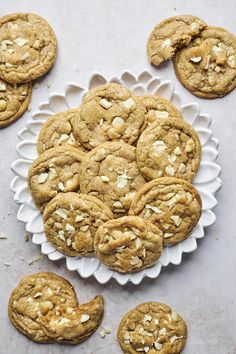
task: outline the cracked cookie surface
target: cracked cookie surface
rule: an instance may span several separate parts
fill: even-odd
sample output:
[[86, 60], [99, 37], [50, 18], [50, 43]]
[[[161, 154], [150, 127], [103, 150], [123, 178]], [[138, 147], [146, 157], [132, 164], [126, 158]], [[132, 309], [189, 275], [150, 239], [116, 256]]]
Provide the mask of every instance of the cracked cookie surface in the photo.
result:
[[80, 107], [80, 118], [75, 128], [81, 142], [86, 148], [90, 150], [107, 141], [122, 140], [127, 143], [132, 144], [136, 141], [141, 131], [145, 118], [145, 108], [140, 98], [134, 95], [131, 91], [126, 88], [114, 83], [110, 83], [91, 89], [87, 94], [83, 100]]
[[184, 321], [178, 313], [172, 308], [165, 304], [154, 302], [148, 302], [140, 305], [125, 314], [120, 323], [117, 335], [122, 349], [127, 354], [147, 353], [152, 354], [176, 354], [181, 353], [185, 345], [187, 336], [187, 327]]
[[0, 79], [0, 129], [11, 124], [23, 115], [23, 114], [27, 109], [29, 105], [31, 97], [32, 91], [32, 83], [14, 84], [10, 84]]
[[40, 154], [49, 149], [54, 147], [61, 146], [68, 146], [75, 147], [85, 152], [87, 151], [75, 136], [74, 133], [74, 121], [78, 118], [79, 114], [79, 109], [71, 109], [66, 111], [56, 114], [50, 117], [44, 124], [41, 130], [38, 138], [37, 147], [38, 153]]
[[113, 215], [108, 206], [94, 196], [72, 193], [60, 193], [48, 203], [44, 211], [44, 230], [47, 238], [58, 250], [67, 255], [72, 256], [89, 256], [94, 254], [94, 237], [98, 227], [103, 223], [113, 218]]
[[60, 192], [68, 192], [79, 191], [79, 168], [82, 160], [85, 154], [75, 148], [63, 146], [61, 147], [55, 147], [50, 149], [39, 156], [32, 164], [29, 170], [28, 177], [28, 184], [30, 192], [35, 203], [38, 208], [43, 211], [47, 203]]
[[104, 301], [102, 296], [96, 296], [94, 299], [87, 303], [78, 306], [73, 308], [66, 306], [61, 306], [50, 311], [47, 316], [40, 319], [40, 323], [43, 327], [46, 334], [55, 341], [60, 342], [67, 342], [72, 344], [76, 344], [81, 342], [85, 340], [90, 337], [100, 324], [102, 320], [104, 311]]
[[12, 83], [18, 83], [27, 82], [37, 78], [43, 75], [51, 68], [55, 61], [57, 49], [56, 37], [52, 29], [45, 19], [35, 14], [29, 13], [16, 13], [5, 16], [0, 19], [0, 45], [1, 49], [0, 54], [0, 77], [6, 81]]
[[209, 26], [195, 39], [188, 45], [188, 47], [178, 51], [173, 61], [176, 74], [181, 83], [193, 94], [199, 97], [206, 98], [215, 98], [224, 96], [236, 87], [236, 37], [232, 34], [222, 28]]
[[135, 152], [136, 148], [121, 141], [117, 142], [108, 142], [101, 145], [85, 155], [80, 168], [81, 175], [80, 182], [81, 193], [93, 195], [107, 204], [111, 209], [115, 217], [123, 216], [129, 209], [132, 201], [137, 191], [145, 182], [144, 177], [140, 174], [136, 160]]
[[148, 54], [149, 59], [151, 63], [158, 66], [165, 60], [171, 59], [174, 55], [177, 49], [188, 45], [193, 37], [198, 36], [203, 29], [207, 26], [202, 20], [195, 16], [189, 15], [181, 15], [168, 18], [157, 25], [156, 25], [149, 37], [147, 46]]
[[47, 335], [39, 323], [39, 319], [43, 316], [46, 316], [49, 311], [59, 306], [63, 305], [67, 307], [76, 307], [78, 304], [76, 294], [71, 284], [64, 279], [50, 272], [42, 272], [23, 277], [16, 288], [15, 288], [10, 296], [8, 308], [10, 320], [17, 329], [33, 340], [39, 342], [49, 342], [53, 339]]
[[183, 119], [183, 118], [180, 112], [171, 101], [163, 97], [152, 94], [154, 95], [144, 96], [140, 96], [140, 98], [145, 106], [146, 108], [146, 116], [145, 114], [146, 120], [146, 126], [151, 124], [152, 123], [156, 122], [157, 119], [174, 118], [178, 118]]
[[154, 180], [144, 185], [137, 193], [132, 203], [129, 213], [131, 215], [136, 215], [154, 224], [163, 232], [165, 245], [174, 245], [182, 241], [188, 237], [193, 228], [197, 223], [201, 215], [201, 210], [202, 204], [200, 196], [197, 190], [188, 182], [184, 180], [171, 177], [162, 177]]
[[146, 222], [141, 218], [133, 216], [124, 216], [124, 217], [108, 221], [98, 228], [95, 236], [94, 243], [96, 254], [99, 260], [110, 268], [123, 273], [130, 272], [136, 272], [148, 267], [155, 263], [161, 256], [163, 248], [163, 233], [154, 225], [148, 222]]
[[193, 179], [199, 166], [201, 157], [201, 144], [197, 134], [191, 125], [179, 119], [160, 119], [146, 128], [140, 136], [137, 146], [136, 151], [137, 162], [141, 172], [148, 180], [164, 176], [181, 178], [190, 181]]

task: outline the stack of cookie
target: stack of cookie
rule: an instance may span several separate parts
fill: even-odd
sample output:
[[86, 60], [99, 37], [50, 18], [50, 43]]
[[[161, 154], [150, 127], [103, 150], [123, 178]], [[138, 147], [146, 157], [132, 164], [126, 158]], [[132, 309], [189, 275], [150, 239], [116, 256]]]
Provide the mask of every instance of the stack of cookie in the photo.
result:
[[173, 104], [163, 97], [153, 96], [138, 97], [126, 88], [114, 83], [109, 83], [90, 90], [84, 98], [79, 109], [73, 109], [50, 117], [40, 132], [38, 139], [38, 150], [39, 156], [33, 163], [29, 171], [28, 182], [33, 200], [43, 214], [45, 233], [48, 240], [61, 252], [70, 256], [90, 256], [95, 254], [99, 260], [109, 267], [120, 272], [135, 272], [150, 266], [160, 258], [164, 246], [172, 246], [188, 237], [201, 216], [201, 197], [191, 183], [199, 167], [201, 156], [201, 145], [196, 131], [182, 119], [181, 114]]
[[38, 78], [46, 73], [53, 65], [55, 61], [57, 49], [56, 37], [52, 29], [44, 19], [37, 15], [24, 13], [17, 13], [5, 16], [0, 19], [0, 128], [10, 125], [22, 115], [28, 107], [30, 102], [32, 90], [32, 80]]
[[158, 67], [164, 60], [173, 59], [174, 66], [177, 77], [184, 86], [193, 94], [199, 97], [206, 98], [213, 98], [222, 97], [234, 89], [236, 85], [236, 37], [224, 29], [217, 27], [209, 26], [203, 21], [195, 16], [189, 15], [182, 15], [169, 18], [158, 24], [153, 30], [148, 40], [148, 54], [150, 62]]

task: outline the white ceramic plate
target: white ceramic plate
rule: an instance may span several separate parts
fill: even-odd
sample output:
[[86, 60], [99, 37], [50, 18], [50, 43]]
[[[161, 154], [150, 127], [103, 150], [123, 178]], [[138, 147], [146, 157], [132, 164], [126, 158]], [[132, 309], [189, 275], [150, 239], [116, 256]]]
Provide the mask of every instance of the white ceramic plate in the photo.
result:
[[[64, 257], [68, 270], [76, 271], [84, 278], [94, 276], [100, 284], [104, 284], [112, 278], [116, 279], [119, 284], [124, 285], [129, 281], [138, 285], [144, 277], [157, 278], [161, 271], [162, 267], [172, 263], [176, 265], [181, 263], [183, 253], [193, 252], [197, 247], [197, 239], [204, 237], [204, 228], [215, 222], [215, 215], [212, 210], [218, 204], [215, 195], [223, 183], [219, 178], [221, 167], [215, 162], [218, 155], [218, 142], [209, 128], [211, 123], [211, 117], [207, 114], [200, 113], [200, 106], [196, 103], [181, 105], [181, 97], [175, 92], [173, 83], [169, 81], [164, 81], [159, 77], [153, 76], [148, 70], [144, 70], [135, 78], [130, 72], [124, 72], [119, 78], [115, 77], [109, 80], [96, 73], [91, 78], [87, 89], [73, 83], [68, 83], [65, 88], [65, 92], [61, 94], [57, 93], [50, 93], [48, 101], [40, 104], [38, 110], [32, 114], [32, 117], [18, 135], [21, 142], [15, 147], [20, 158], [12, 163], [11, 167], [16, 176], [12, 179], [10, 187], [14, 194], [14, 200], [20, 205], [16, 219], [25, 223], [27, 231], [32, 234], [32, 242], [41, 246], [42, 253], [47, 255], [50, 260], [55, 261]], [[148, 94], [156, 94], [169, 98], [179, 108], [185, 120], [193, 126], [198, 133], [202, 146], [202, 162], [193, 183], [200, 193], [203, 204], [203, 212], [201, 218], [188, 239], [175, 246], [165, 248], [163, 254], [157, 263], [151, 267], [134, 274], [123, 274], [110, 270], [99, 262], [96, 258], [69, 257], [56, 250], [46, 239], [43, 226], [42, 216], [35, 206], [30, 195], [27, 184], [27, 178], [28, 170], [33, 160], [37, 158], [37, 151], [36, 147], [38, 134], [47, 118], [56, 113], [79, 106], [82, 98], [88, 89], [107, 82], [115, 82], [120, 83], [134, 91], [137, 95]]]

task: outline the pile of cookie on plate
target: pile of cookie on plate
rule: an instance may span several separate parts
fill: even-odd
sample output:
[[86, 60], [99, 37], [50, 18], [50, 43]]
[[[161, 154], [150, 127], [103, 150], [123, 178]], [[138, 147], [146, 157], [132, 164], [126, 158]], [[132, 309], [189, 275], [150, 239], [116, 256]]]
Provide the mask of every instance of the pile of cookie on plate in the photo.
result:
[[188, 237], [201, 216], [201, 199], [198, 192], [191, 183], [198, 169], [201, 158], [201, 145], [196, 131], [182, 118], [181, 114], [169, 100], [155, 95], [139, 97], [128, 89], [115, 83], [108, 83], [92, 89], [87, 92], [78, 109], [73, 109], [51, 116], [44, 125], [38, 137], [38, 157], [31, 166], [28, 177], [28, 184], [34, 202], [43, 214], [45, 235], [56, 249], [69, 256], [96, 256], [103, 264], [119, 272], [136, 272], [154, 264], [162, 255], [163, 247], [175, 245]]

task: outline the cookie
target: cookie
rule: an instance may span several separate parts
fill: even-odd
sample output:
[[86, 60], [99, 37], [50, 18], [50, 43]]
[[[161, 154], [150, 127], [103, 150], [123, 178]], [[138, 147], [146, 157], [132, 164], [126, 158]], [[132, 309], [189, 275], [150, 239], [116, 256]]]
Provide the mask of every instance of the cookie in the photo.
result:
[[79, 116], [79, 109], [71, 109], [64, 112], [58, 113], [50, 117], [44, 124], [42, 128], [38, 137], [37, 148], [39, 154], [51, 148], [59, 146], [68, 146], [75, 147], [85, 152], [87, 151], [82, 145], [79, 140], [75, 138], [74, 133], [74, 123], [75, 119]]
[[86, 148], [90, 150], [107, 141], [122, 140], [127, 143], [132, 144], [137, 140], [145, 120], [145, 108], [140, 98], [136, 97], [131, 91], [126, 88], [114, 83], [109, 83], [90, 90], [83, 100], [80, 107], [80, 118], [75, 128], [81, 142]]
[[201, 144], [196, 132], [192, 126], [180, 119], [160, 119], [144, 130], [139, 139], [137, 144], [136, 153], [137, 162], [141, 172], [148, 180], [164, 176], [181, 178], [190, 181], [194, 178], [199, 166], [201, 157]]
[[47, 238], [58, 250], [67, 255], [72, 256], [89, 256], [94, 254], [93, 240], [98, 227], [103, 223], [113, 218], [113, 215], [110, 209], [100, 200], [93, 196], [69, 192], [71, 193], [60, 193], [48, 203], [44, 211], [43, 220], [44, 218], [44, 230]]
[[42, 211], [43, 211], [47, 203], [60, 192], [64, 192], [79, 191], [79, 168], [82, 160], [85, 154], [77, 149], [70, 147], [63, 146], [61, 147], [55, 147], [50, 149], [39, 156], [32, 164], [29, 170], [28, 177], [28, 184], [31, 195], [37, 207]]
[[157, 119], [173, 118], [177, 118], [182, 119], [182, 116], [180, 112], [171, 101], [165, 98], [154, 94], [154, 95], [145, 96], [141, 96], [140, 98], [145, 106], [146, 108], [146, 126], [151, 124], [152, 123], [156, 122]]
[[160, 258], [163, 248], [163, 233], [154, 225], [145, 221], [141, 218], [134, 216], [125, 216], [121, 218], [108, 221], [99, 227], [96, 233], [94, 241], [94, 245], [97, 258], [108, 267], [122, 273], [139, 271], [152, 265]]
[[189, 44], [192, 38], [199, 35], [206, 25], [202, 20], [195, 16], [189, 15], [181, 15], [177, 16], [171, 17], [163, 21], [156, 25], [149, 37], [147, 45], [148, 56], [151, 63], [157, 66], [161, 64], [164, 60], [168, 60], [172, 58], [178, 49]]
[[55, 34], [45, 19], [35, 14], [29, 13], [15, 13], [2, 17], [0, 20], [0, 45], [1, 49], [0, 60], [0, 78], [10, 83], [19, 83], [31, 81], [43, 75], [51, 68], [54, 63], [56, 58], [57, 46]]
[[201, 210], [202, 204], [200, 195], [193, 185], [186, 181], [181, 179], [170, 177], [162, 177], [154, 180], [144, 185], [137, 193], [132, 203], [129, 213], [131, 215], [136, 215], [143, 218], [157, 226], [164, 233], [164, 245], [173, 245], [179, 243], [189, 236], [191, 231], [197, 223], [201, 215]]
[[104, 311], [104, 301], [102, 296], [96, 296], [93, 300], [86, 304], [79, 305], [79, 306], [74, 308], [63, 306], [53, 310], [48, 313], [47, 317], [41, 317], [40, 322], [46, 334], [55, 341], [60, 342], [67, 342], [72, 344], [76, 344], [81, 342], [87, 339], [97, 328], [100, 324], [102, 320]]
[[146, 353], [155, 354], [176, 354], [181, 353], [185, 345], [187, 336], [187, 327], [184, 321], [178, 313], [172, 308], [165, 304], [154, 302], [147, 302], [140, 305], [125, 314], [120, 323], [117, 335], [121, 347], [126, 354]]
[[76, 294], [71, 284], [64, 279], [50, 272], [42, 272], [23, 277], [16, 288], [13, 291], [10, 297], [8, 307], [9, 317], [13, 325], [21, 332], [33, 340], [39, 342], [49, 342], [53, 339], [47, 335], [39, 323], [39, 318], [46, 316], [49, 311], [62, 305], [73, 308], [78, 305]]
[[180, 50], [173, 59], [175, 71], [178, 79], [190, 92], [196, 96], [204, 98], [213, 98], [222, 97], [235, 88], [236, 84], [236, 37], [232, 34], [222, 28], [209, 26], [200, 34], [199, 38], [197, 38], [190, 43], [187, 48]]
[[121, 141], [117, 142], [108, 142], [101, 145], [85, 155], [80, 168], [81, 176], [80, 183], [81, 193], [93, 195], [95, 196], [107, 204], [113, 212], [115, 217], [118, 217], [126, 214], [137, 191], [145, 182], [144, 177], [140, 174], [136, 160], [135, 152], [136, 148]]
[[32, 91], [32, 87], [31, 83], [16, 84], [12, 85], [0, 79], [0, 128], [3, 128], [11, 124], [19, 118], [21, 117], [28, 107], [30, 102]]

